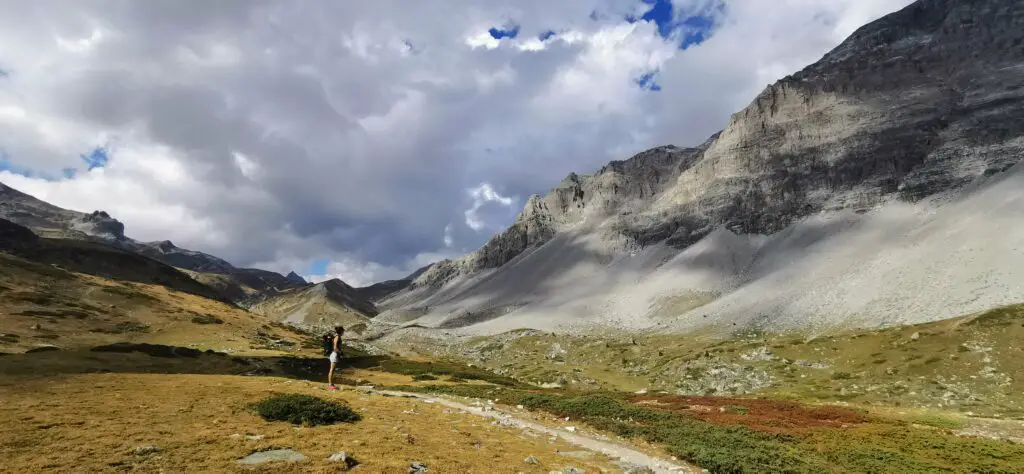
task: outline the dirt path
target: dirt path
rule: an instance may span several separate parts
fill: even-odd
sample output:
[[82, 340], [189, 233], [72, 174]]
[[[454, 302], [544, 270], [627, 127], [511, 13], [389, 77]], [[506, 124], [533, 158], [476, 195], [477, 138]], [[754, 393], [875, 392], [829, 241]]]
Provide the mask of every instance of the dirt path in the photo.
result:
[[564, 430], [517, 418], [490, 406], [471, 406], [444, 398], [413, 393], [362, 388], [365, 392], [379, 395], [417, 399], [429, 403], [434, 403], [478, 416], [493, 418], [503, 426], [519, 428], [562, 438], [566, 441], [587, 450], [598, 452], [640, 468], [649, 468], [655, 473], [699, 473], [706, 472], [699, 468], [655, 457], [629, 447]]

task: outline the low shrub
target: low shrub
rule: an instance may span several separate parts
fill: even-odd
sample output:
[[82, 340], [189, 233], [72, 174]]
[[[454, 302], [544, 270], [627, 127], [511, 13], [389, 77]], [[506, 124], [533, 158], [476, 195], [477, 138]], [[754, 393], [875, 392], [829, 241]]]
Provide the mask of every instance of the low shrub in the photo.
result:
[[208, 324], [222, 324], [225, 322], [223, 320], [215, 316], [206, 314], [199, 314], [192, 317], [191, 320], [192, 323], [205, 325]]
[[311, 426], [334, 424], [341, 422], [355, 422], [361, 420], [361, 416], [344, 403], [325, 400], [308, 395], [298, 394], [276, 394], [250, 406], [253, 411], [267, 421], [286, 421], [293, 424]]
[[437, 380], [439, 379], [435, 376], [431, 374], [418, 374], [411, 377], [415, 381], [430, 381]]

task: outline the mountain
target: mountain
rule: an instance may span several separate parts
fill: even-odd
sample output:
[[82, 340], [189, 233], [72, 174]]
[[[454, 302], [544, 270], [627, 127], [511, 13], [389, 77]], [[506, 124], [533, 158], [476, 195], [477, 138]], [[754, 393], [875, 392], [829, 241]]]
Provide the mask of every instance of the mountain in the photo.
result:
[[305, 279], [300, 276], [293, 271], [284, 277], [288, 282], [297, 285], [304, 285], [308, 283]]
[[204, 253], [178, 247], [168, 240], [153, 242], [139, 242], [125, 236], [123, 224], [102, 210], [86, 214], [60, 208], [0, 183], [0, 217], [29, 228], [41, 236], [97, 242], [145, 256], [184, 271], [197, 280], [238, 301], [263, 292], [282, 290], [304, 285], [305, 281], [300, 283], [274, 272], [257, 269], [235, 267], [223, 259]]
[[588, 325], [660, 329], [826, 328], [924, 322], [1020, 300], [1024, 270], [1024, 173], [1017, 164], [1024, 158], [1024, 3], [1008, 0], [922, 0], [864, 26], [814, 64], [767, 87], [721, 131], [696, 148], [660, 147], [609, 164], [590, 176], [571, 174], [545, 196], [532, 196], [512, 226], [466, 257], [437, 263], [402, 290], [379, 302], [383, 320], [415, 318], [419, 325], [494, 332], [522, 327], [559, 328]]
[[160, 285], [175, 290], [226, 303], [226, 298], [218, 292], [194, 280], [184, 273], [170, 266], [134, 253], [92, 242], [69, 239], [41, 238], [27, 228], [0, 218], [0, 251], [38, 264], [46, 264], [63, 270], [97, 276], [106, 279]]
[[366, 287], [361, 287], [356, 289], [364, 299], [373, 302], [379, 301], [410, 286], [418, 277], [430, 269], [435, 264], [429, 264], [416, 270], [409, 275], [401, 279], [382, 281]]
[[338, 279], [334, 279], [270, 295], [248, 304], [250, 311], [284, 323], [306, 327], [328, 328], [340, 324], [359, 333], [359, 326], [368, 323], [370, 318], [378, 314], [377, 308], [362, 296], [359, 291]]

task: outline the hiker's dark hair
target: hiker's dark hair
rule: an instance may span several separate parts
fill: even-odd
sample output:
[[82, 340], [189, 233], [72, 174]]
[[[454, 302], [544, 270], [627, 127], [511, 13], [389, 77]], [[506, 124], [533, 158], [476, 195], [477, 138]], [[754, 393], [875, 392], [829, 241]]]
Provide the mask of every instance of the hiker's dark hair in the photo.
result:
[[334, 329], [337, 334], [339, 334], [339, 335], [344, 333], [344, 327], [342, 326], [336, 326]]

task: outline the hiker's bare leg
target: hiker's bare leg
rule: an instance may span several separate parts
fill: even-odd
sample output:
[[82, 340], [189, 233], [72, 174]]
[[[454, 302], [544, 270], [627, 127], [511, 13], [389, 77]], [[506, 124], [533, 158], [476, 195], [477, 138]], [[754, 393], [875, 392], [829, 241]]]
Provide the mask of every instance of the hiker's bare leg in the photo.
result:
[[333, 386], [333, 373], [336, 365], [335, 361], [330, 363], [330, 368], [328, 378], [328, 382], [329, 386]]

